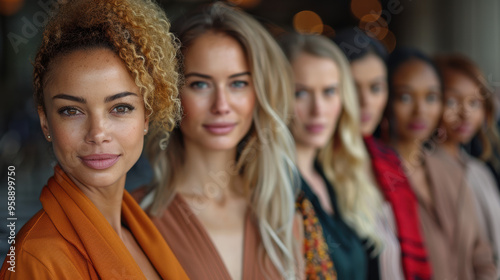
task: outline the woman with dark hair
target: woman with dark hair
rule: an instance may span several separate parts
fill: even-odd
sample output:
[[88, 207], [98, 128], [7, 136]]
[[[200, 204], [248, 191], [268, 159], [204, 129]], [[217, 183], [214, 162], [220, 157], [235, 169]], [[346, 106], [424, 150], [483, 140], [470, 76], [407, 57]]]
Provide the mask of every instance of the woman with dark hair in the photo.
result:
[[[442, 115], [442, 85], [437, 69], [431, 60], [419, 51], [412, 49], [400, 49], [393, 52], [388, 59], [388, 77], [389, 85], [388, 116], [390, 120], [391, 144], [397, 151], [403, 163], [406, 174], [417, 197], [418, 201], [420, 223], [432, 266], [434, 279], [494, 279], [496, 274], [491, 249], [480, 231], [477, 223], [475, 206], [471, 191], [465, 179], [463, 167], [456, 162], [444, 160], [439, 154], [443, 152], [436, 148], [436, 142], [442, 141], [438, 138], [431, 138]], [[438, 131], [437, 137], [443, 134]]]
[[366, 34], [358, 28], [344, 29], [336, 34], [334, 40], [344, 52], [350, 62], [352, 75], [356, 86], [360, 108], [361, 132], [371, 160], [371, 165], [367, 165], [366, 169], [374, 183], [382, 193], [385, 199], [383, 203], [378, 232], [384, 243], [384, 248], [380, 255], [379, 262], [381, 279], [431, 279], [431, 269], [427, 259], [427, 254], [420, 231], [416, 197], [402, 169], [401, 163], [396, 153], [389, 147], [383, 144], [372, 136], [381, 120], [387, 103], [388, 96], [386, 60], [387, 52], [381, 43]]
[[188, 279], [170, 248], [144, 212], [124, 188], [127, 173], [138, 160], [143, 148], [144, 137], [148, 132], [164, 134], [179, 117], [177, 82], [178, 78], [176, 58], [177, 47], [169, 30], [170, 25], [163, 11], [154, 2], [147, 0], [74, 1], [63, 3], [46, 26], [41, 45], [34, 63], [34, 94], [43, 133], [52, 147], [58, 163], [51, 178], [43, 189], [40, 198], [43, 207], [18, 233], [15, 242], [15, 267], [6, 259], [0, 273], [1, 279]]
[[[493, 174], [482, 160], [486, 162], [490, 161], [495, 164], [499, 164], [493, 156], [494, 152], [498, 152], [500, 141], [499, 135], [495, 122], [494, 94], [489, 88], [482, 72], [470, 59], [461, 55], [444, 55], [436, 58], [436, 62], [443, 78], [445, 103], [441, 125], [445, 135], [444, 140], [440, 145], [444, 152], [439, 154], [458, 161], [463, 165], [466, 171], [466, 178], [475, 196], [479, 220], [483, 232], [487, 235], [492, 246], [497, 268], [497, 277], [500, 277], [500, 220], [497, 216], [500, 212], [500, 197]], [[468, 144], [474, 136], [480, 139], [482, 153], [479, 160], [471, 156], [462, 148]]]

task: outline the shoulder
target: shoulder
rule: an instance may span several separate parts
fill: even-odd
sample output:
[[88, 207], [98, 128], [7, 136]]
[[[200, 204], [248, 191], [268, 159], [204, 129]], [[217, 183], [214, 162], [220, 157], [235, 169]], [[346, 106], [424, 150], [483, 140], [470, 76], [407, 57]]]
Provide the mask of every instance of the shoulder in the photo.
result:
[[[74, 273], [78, 271], [74, 262], [79, 261], [86, 267], [87, 262], [74, 246], [67, 241], [57, 230], [47, 213], [42, 209], [26, 223], [18, 233], [15, 239], [10, 245], [9, 251], [0, 274], [3, 278], [5, 272], [5, 279], [35, 279], [30, 277], [34, 276], [38, 279], [57, 279], [63, 277], [75, 277], [79, 274]], [[14, 268], [8, 269], [13, 265], [8, 263], [11, 258], [9, 254], [14, 255]], [[15, 272], [9, 275], [14, 270]]]

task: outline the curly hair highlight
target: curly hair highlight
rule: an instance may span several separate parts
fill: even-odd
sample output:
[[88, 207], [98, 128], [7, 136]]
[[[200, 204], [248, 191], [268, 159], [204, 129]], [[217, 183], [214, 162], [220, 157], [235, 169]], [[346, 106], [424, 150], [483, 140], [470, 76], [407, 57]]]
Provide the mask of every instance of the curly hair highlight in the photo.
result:
[[173, 129], [181, 114], [180, 100], [178, 98], [178, 65], [176, 56], [179, 47], [176, 39], [170, 31], [170, 23], [162, 9], [153, 0], [101, 0], [97, 1], [79, 0], [73, 0], [61, 5], [59, 9], [49, 21], [43, 34], [42, 43], [37, 53], [34, 64], [34, 98], [37, 107], [45, 111], [44, 100], [44, 88], [55, 60], [73, 51], [100, 48], [107, 48], [113, 51], [121, 58], [140, 89], [151, 124], [152, 133], [166, 135]]

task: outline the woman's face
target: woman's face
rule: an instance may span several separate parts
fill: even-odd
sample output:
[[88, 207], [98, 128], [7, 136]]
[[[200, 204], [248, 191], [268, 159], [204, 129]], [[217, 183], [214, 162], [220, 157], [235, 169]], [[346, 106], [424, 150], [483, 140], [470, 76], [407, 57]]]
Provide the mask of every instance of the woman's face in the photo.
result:
[[58, 57], [51, 64], [44, 90], [44, 101], [46, 112], [39, 108], [39, 113], [42, 129], [48, 139], [52, 144], [55, 155], [62, 168], [79, 187], [105, 187], [117, 184], [124, 184], [126, 174], [138, 159], [142, 151], [145, 131], [148, 127], [148, 120], [145, 116], [145, 108], [143, 99], [138, 88], [121, 59], [110, 50], [103, 48], [90, 50], [78, 50]]
[[398, 140], [403, 141], [423, 141], [430, 137], [440, 119], [442, 106], [440, 86], [440, 81], [435, 71], [429, 64], [417, 59], [412, 59], [400, 65], [392, 78], [394, 94], [394, 98], [392, 106], [397, 130]]
[[364, 137], [372, 134], [381, 120], [387, 101], [388, 96], [387, 79], [387, 71], [383, 60], [377, 56], [372, 54], [369, 54], [351, 63], [351, 70], [357, 89], [360, 105], [361, 119], [361, 131]]
[[446, 131], [446, 141], [457, 143], [468, 143], [481, 127], [485, 119], [485, 109], [479, 86], [469, 77], [455, 70], [449, 69], [444, 71], [443, 76], [445, 90], [444, 93], [444, 108], [442, 124]]
[[221, 33], [207, 33], [195, 39], [185, 53], [185, 84], [181, 91], [181, 98], [184, 114], [180, 127], [186, 145], [193, 145], [212, 150], [222, 150], [235, 149], [238, 144], [248, 132], [252, 124], [252, 117], [256, 101], [256, 94], [252, 81], [252, 77], [245, 53], [239, 43], [231, 37]]
[[324, 147], [330, 140], [335, 130], [341, 110], [340, 81], [340, 75], [338, 67], [332, 59], [317, 57], [303, 52], [294, 59], [292, 64], [294, 75], [296, 88], [295, 109], [295, 116], [291, 125], [291, 131], [298, 146], [311, 147], [318, 149]]

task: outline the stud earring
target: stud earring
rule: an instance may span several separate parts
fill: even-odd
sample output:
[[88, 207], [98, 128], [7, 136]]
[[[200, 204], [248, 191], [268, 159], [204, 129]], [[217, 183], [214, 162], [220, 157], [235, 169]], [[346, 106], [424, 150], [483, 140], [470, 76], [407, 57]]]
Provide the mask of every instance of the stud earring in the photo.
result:
[[51, 139], [51, 136], [49, 135], [46, 136], [48, 137], [46, 138]]
[[146, 129], [144, 129], [144, 133], [147, 134], [148, 130]]

